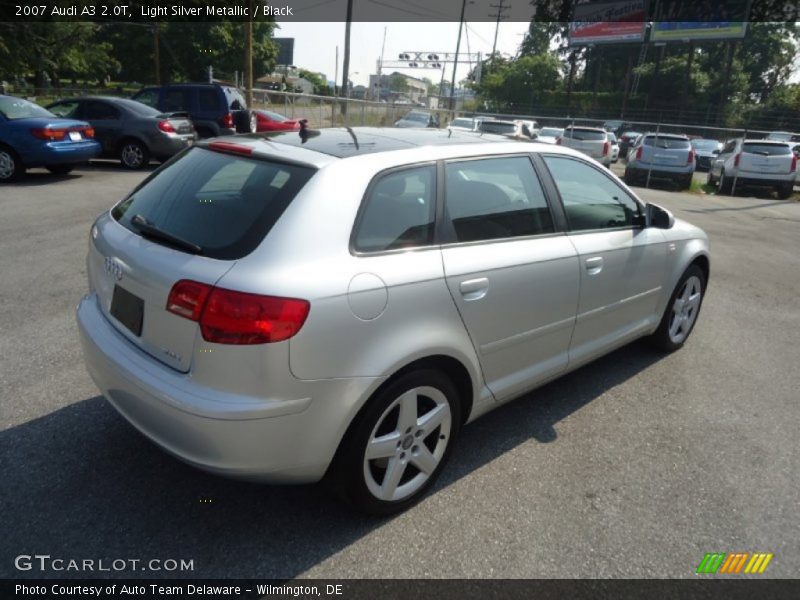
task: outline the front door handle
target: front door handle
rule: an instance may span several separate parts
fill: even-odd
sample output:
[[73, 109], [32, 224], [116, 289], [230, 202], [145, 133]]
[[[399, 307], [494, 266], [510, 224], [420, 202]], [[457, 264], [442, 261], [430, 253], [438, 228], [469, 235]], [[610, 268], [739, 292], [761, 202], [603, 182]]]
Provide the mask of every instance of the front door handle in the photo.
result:
[[488, 278], [478, 278], [476, 279], [462, 281], [459, 286], [459, 289], [465, 301], [472, 301], [481, 299], [487, 294], [489, 287], [489, 283]]
[[599, 274], [602, 270], [604, 261], [602, 257], [594, 257], [586, 259], [585, 264], [586, 270], [589, 275], [594, 275]]

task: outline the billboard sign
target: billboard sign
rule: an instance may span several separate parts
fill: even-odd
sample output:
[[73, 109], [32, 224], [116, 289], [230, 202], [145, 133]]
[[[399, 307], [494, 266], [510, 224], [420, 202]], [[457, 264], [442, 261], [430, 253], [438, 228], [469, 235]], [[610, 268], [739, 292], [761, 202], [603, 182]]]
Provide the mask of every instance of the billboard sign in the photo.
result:
[[746, 33], [746, 22], [728, 22], [724, 21], [718, 22], [679, 22], [657, 22], [653, 24], [650, 40], [656, 42], [699, 40], [714, 40], [736, 38], [743, 38]]
[[569, 45], [576, 46], [602, 43], [643, 42], [645, 37], [647, 20], [647, 0], [631, 0], [623, 1], [613, 0], [576, 4], [569, 28]]
[[278, 51], [276, 65], [285, 66], [289, 66], [294, 64], [293, 58], [295, 38], [273, 38], [273, 42], [277, 45]]

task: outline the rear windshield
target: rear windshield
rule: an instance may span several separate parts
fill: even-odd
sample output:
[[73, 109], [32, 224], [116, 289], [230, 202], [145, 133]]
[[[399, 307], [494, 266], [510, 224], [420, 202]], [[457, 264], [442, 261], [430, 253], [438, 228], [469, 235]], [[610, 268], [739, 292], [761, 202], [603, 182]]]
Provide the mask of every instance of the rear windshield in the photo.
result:
[[743, 145], [743, 152], [767, 156], [778, 155], [791, 155], [791, 149], [788, 144], [749, 143], [745, 142]]
[[36, 104], [20, 98], [7, 96], [2, 96], [0, 99], [0, 112], [7, 120], [13, 120], [31, 118], [51, 118], [56, 115]]
[[154, 172], [128, 197], [112, 210], [112, 215], [121, 225], [136, 233], [140, 232], [137, 225], [130, 222], [138, 214], [151, 225], [168, 234], [200, 247], [200, 255], [231, 261], [251, 253], [265, 237], [300, 190], [314, 173], [314, 168], [243, 158], [195, 147], [177, 160]]
[[578, 128], [570, 129], [569, 128], [564, 131], [564, 137], [582, 141], [605, 141], [607, 138], [607, 133], [604, 131], [589, 129], [582, 129]]
[[542, 128], [539, 133], [540, 137], [557, 137], [563, 134], [564, 129], [556, 128]]
[[156, 116], [162, 113], [159, 111], [152, 107], [135, 100], [123, 99], [116, 99], [115, 101], [124, 107], [141, 116]]
[[420, 122], [427, 123], [429, 120], [429, 115], [425, 113], [410, 112], [403, 117], [403, 120]]
[[691, 140], [691, 144], [695, 149], [703, 151], [712, 151], [720, 147], [720, 143], [714, 140], [699, 139]]
[[502, 134], [513, 133], [516, 131], [516, 124], [512, 123], [491, 121], [483, 121], [480, 127], [481, 131], [485, 132]]
[[690, 149], [691, 145], [688, 139], [660, 136], [646, 136], [643, 143], [647, 146], [653, 146], [664, 149], [677, 149], [686, 150]]

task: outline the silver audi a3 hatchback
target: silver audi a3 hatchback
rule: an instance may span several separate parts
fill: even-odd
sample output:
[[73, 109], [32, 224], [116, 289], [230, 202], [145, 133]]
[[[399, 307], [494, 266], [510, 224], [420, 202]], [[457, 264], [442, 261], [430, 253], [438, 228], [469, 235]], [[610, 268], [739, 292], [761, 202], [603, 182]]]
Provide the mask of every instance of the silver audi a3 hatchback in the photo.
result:
[[488, 411], [643, 335], [668, 352], [682, 347], [696, 323], [710, 273], [707, 235], [657, 206], [644, 203], [616, 177], [588, 156], [567, 148], [446, 130], [353, 128], [219, 138], [199, 144], [159, 168], [91, 227], [88, 256], [89, 293], [79, 302], [77, 318], [88, 371], [108, 401], [140, 432], [184, 462], [217, 474], [268, 482], [312, 482], [325, 478], [357, 509], [384, 514], [402, 510], [420, 498], [445, 465], [461, 426]]

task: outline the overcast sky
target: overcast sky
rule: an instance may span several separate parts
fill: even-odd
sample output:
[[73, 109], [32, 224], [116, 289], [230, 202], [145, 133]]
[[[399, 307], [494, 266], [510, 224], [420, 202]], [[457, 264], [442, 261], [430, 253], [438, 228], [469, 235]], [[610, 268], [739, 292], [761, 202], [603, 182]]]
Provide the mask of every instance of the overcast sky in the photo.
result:
[[[376, 73], [376, 63], [380, 56], [385, 27], [387, 35], [383, 62], [398, 61], [398, 53], [412, 51], [455, 53], [459, 26], [458, 22], [430, 23], [392, 23], [354, 22], [351, 28], [350, 80], [357, 84], [367, 85], [369, 74]], [[298, 23], [282, 22], [274, 37], [295, 37], [294, 62], [296, 66], [323, 73], [332, 81], [336, 71], [336, 46], [339, 46], [339, 81], [341, 81], [345, 26], [344, 22], [324, 23]], [[480, 22], [466, 23], [462, 35], [460, 53], [479, 52], [486, 54], [491, 52], [496, 23]], [[530, 23], [500, 22], [497, 48], [500, 53], [515, 55]], [[441, 69], [402, 69], [405, 74], [421, 78], [426, 76], [438, 83], [441, 77]], [[467, 76], [470, 66], [466, 63], [458, 68], [457, 81]], [[452, 64], [446, 66], [446, 80], [450, 80], [452, 73]], [[400, 69], [386, 67], [389, 72]], [[460, 55], [459, 60], [467, 60]]]

